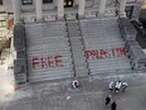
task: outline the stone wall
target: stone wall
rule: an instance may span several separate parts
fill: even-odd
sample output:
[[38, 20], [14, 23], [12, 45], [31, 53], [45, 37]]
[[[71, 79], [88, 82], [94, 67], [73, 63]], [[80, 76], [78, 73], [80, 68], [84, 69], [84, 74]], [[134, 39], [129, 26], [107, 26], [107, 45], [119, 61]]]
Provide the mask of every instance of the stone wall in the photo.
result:
[[21, 85], [23, 85], [27, 83], [27, 62], [26, 58], [27, 60], [26, 53], [26, 44], [25, 33], [25, 29], [24, 25], [20, 24], [16, 24], [15, 28], [14, 29], [14, 45], [16, 52], [16, 60], [14, 62], [14, 72], [16, 84], [16, 86]]

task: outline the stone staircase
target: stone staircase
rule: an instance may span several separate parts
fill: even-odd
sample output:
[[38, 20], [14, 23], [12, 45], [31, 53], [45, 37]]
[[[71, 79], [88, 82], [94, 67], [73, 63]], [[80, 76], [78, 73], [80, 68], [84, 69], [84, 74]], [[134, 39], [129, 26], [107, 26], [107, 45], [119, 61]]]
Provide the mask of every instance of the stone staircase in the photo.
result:
[[99, 19], [95, 18], [97, 19], [86, 19], [80, 20], [81, 27], [82, 31], [82, 33], [85, 43], [85, 47], [86, 51], [85, 51], [87, 59], [89, 64], [90, 74], [110, 73], [116, 73], [117, 71], [119, 72], [124, 70], [126, 71], [131, 70], [130, 62], [127, 56], [127, 50], [125, 47], [125, 43], [121, 37], [121, 35], [118, 27], [117, 18]]
[[81, 34], [80, 27], [78, 20], [67, 20], [66, 22], [68, 34], [69, 39], [71, 47], [72, 53], [72, 57], [74, 66], [74, 70], [75, 72], [74, 77], [78, 77], [87, 76], [88, 74], [88, 68], [85, 55], [84, 54], [84, 50], [85, 52], [84, 48], [83, 39]]
[[80, 19], [81, 20], [74, 19], [67, 19], [64, 21], [60, 21], [45, 23], [25, 24], [25, 30], [27, 41], [27, 50], [29, 81], [31, 82], [35, 82], [47, 80], [61, 79], [65, 78], [80, 77], [84, 77], [90, 75], [96, 75], [105, 77], [106, 76], [118, 74], [123, 72], [124, 73], [131, 72], [131, 67], [130, 62], [127, 56], [127, 48], [125, 48], [125, 42], [122, 38], [119, 30], [117, 18], [113, 17], [114, 18], [100, 19], [102, 18]]
[[56, 22], [43, 23], [33, 24], [26, 24], [25, 29], [26, 27], [27, 46], [28, 65], [29, 77], [29, 81], [32, 82], [36, 82], [41, 81], [59, 79], [66, 78], [70, 78], [74, 75], [72, 60], [71, 56], [70, 47], [68, 40], [65, 23], [64, 21], [58, 21]]

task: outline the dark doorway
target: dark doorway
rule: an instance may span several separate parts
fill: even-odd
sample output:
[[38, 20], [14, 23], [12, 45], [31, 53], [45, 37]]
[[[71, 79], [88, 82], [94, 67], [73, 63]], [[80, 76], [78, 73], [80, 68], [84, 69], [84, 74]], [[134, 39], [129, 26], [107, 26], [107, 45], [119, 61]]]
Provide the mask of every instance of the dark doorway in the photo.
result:
[[146, 29], [146, 9], [141, 9], [139, 16], [139, 20], [142, 24], [145, 29]]
[[127, 6], [125, 10], [126, 12], [127, 18], [128, 16], [131, 20], [132, 16], [134, 10], [134, 6]]
[[3, 0], [0, 0], [0, 5], [3, 5]]
[[22, 4], [25, 5], [32, 5], [33, 1], [31, 0], [22, 0]]
[[53, 3], [53, 0], [43, 0], [43, 4]]
[[74, 4], [73, 0], [64, 0], [64, 6], [65, 8], [72, 7], [73, 7], [73, 2]]

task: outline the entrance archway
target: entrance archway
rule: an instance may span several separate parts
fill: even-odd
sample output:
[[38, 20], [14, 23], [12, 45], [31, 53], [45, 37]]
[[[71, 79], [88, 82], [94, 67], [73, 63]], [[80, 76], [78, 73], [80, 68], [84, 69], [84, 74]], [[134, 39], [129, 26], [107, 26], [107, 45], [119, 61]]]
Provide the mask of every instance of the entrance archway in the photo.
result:
[[74, 1], [75, 0], [64, 0], [64, 6], [65, 8], [72, 7], [73, 7]]
[[[57, 13], [58, 17], [58, 18], [62, 18], [67, 15], [68, 16], [75, 16], [79, 15], [80, 16], [84, 16], [85, 10], [85, 2], [87, 1], [83, 0], [58, 0], [58, 12], [57, 10], [58, 14]], [[66, 9], [69, 8], [71, 9]]]

